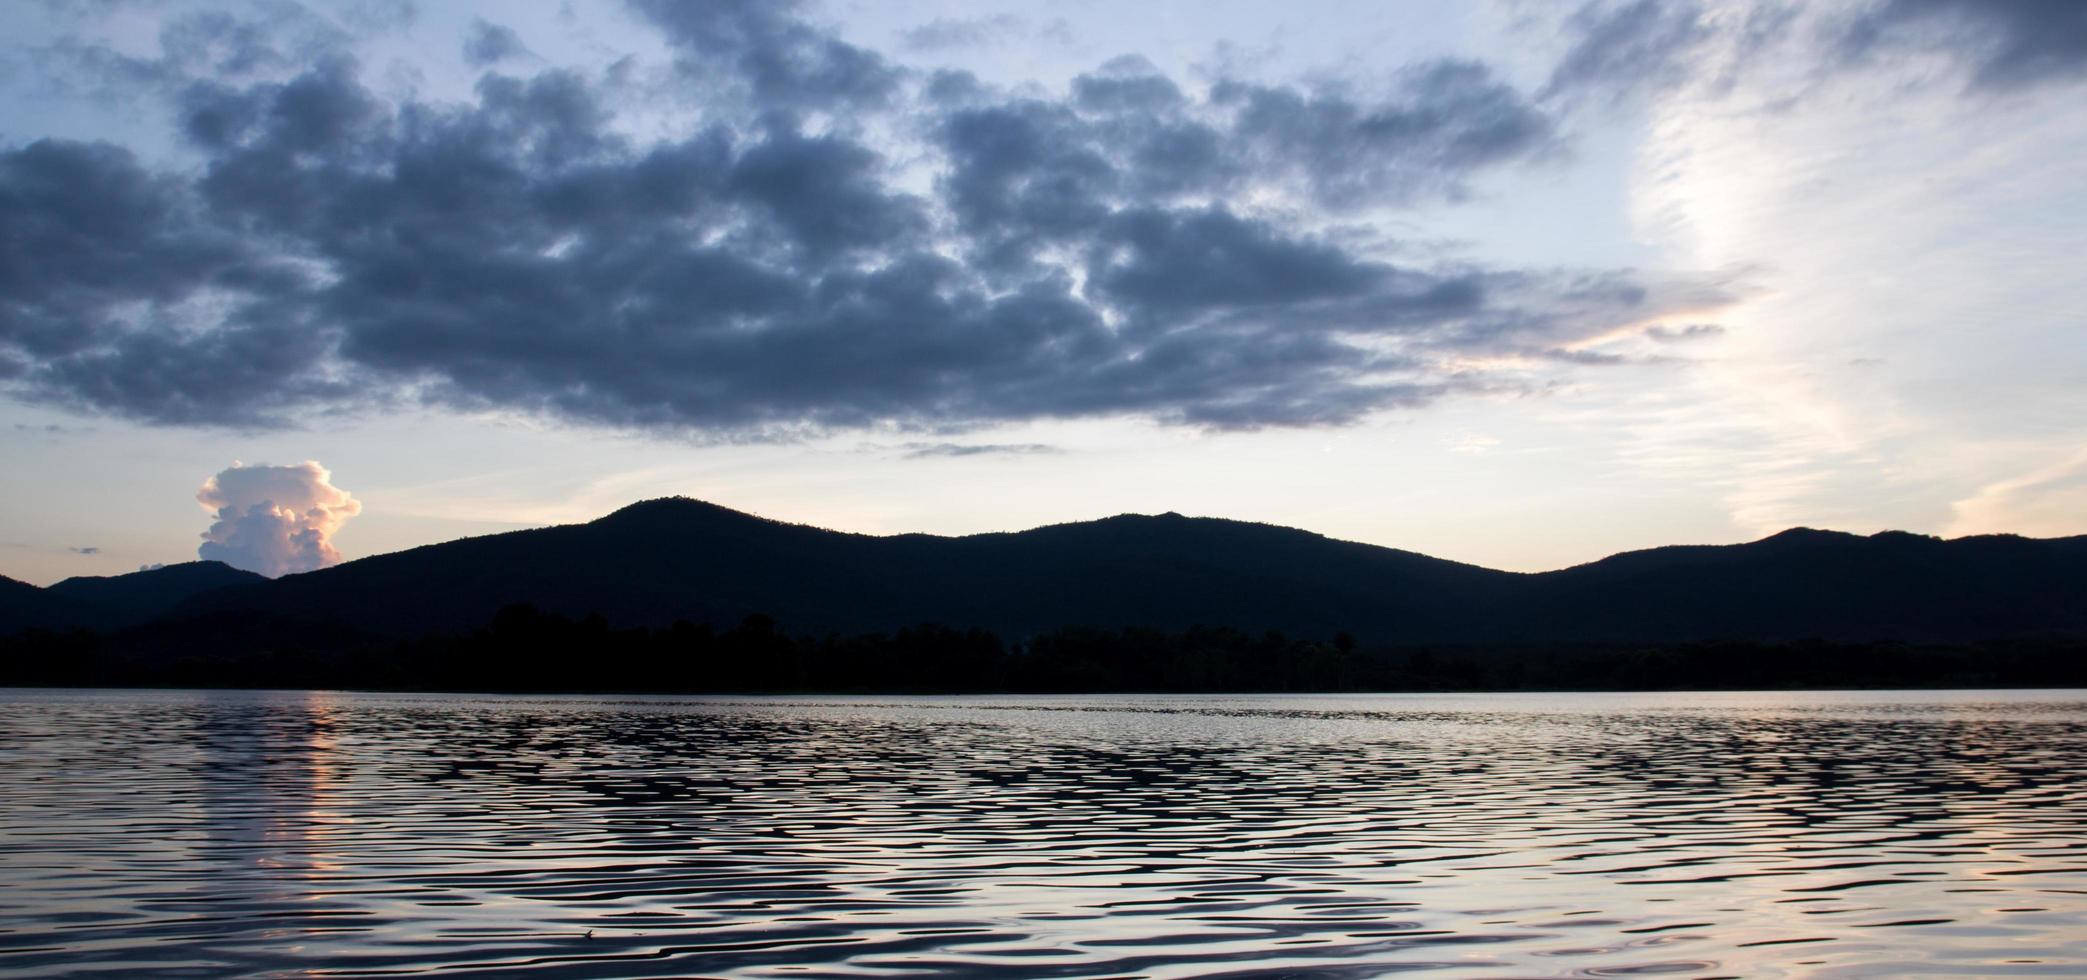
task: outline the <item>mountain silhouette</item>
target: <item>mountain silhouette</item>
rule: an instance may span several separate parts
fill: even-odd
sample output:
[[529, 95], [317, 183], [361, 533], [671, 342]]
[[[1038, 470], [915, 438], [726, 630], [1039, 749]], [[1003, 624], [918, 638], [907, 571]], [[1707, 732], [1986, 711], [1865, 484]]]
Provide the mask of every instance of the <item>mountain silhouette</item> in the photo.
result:
[[112, 576], [81, 576], [66, 579], [44, 589], [0, 576], [0, 634], [32, 628], [47, 630], [84, 629], [119, 629], [157, 619], [191, 597], [227, 587], [269, 582], [265, 577], [215, 561], [194, 561]]
[[174, 606], [171, 616], [242, 614], [340, 624], [388, 636], [471, 630], [514, 602], [574, 618], [597, 613], [614, 625], [661, 627], [678, 620], [727, 626], [761, 613], [801, 631], [857, 633], [931, 622], [1018, 637], [1070, 625], [1172, 629], [1207, 624], [1321, 637], [1343, 630], [1372, 643], [1665, 642], [1798, 639], [1953, 641], [2087, 632], [2087, 537], [2040, 540], [2001, 535], [1947, 540], [1892, 531], [1868, 536], [1800, 529], [1741, 545], [1668, 547], [1629, 553], [1558, 571], [1530, 574], [1503, 572], [1276, 526], [1210, 518], [1127, 515], [1011, 533], [871, 536], [779, 522], [680, 497], [636, 503], [593, 522], [472, 538], [368, 558], [309, 573], [201, 592]]
[[95, 617], [94, 612], [65, 597], [23, 582], [0, 575], [0, 635], [27, 629], [63, 629], [81, 625]]
[[209, 593], [183, 605], [183, 613], [241, 610], [315, 619], [334, 618], [379, 632], [399, 634], [472, 628], [515, 601], [574, 616], [598, 612], [613, 623], [658, 626], [680, 619], [729, 625], [759, 612], [801, 629], [849, 632], [886, 629], [927, 621], [981, 626], [1016, 635], [1073, 623], [1129, 623], [1167, 627], [1234, 620], [1257, 629], [1319, 630], [1361, 616], [1366, 623], [1415, 635], [1449, 636], [1479, 612], [1471, 603], [1512, 582], [1515, 576], [1402, 551], [1331, 540], [1305, 531], [1225, 520], [1136, 516], [956, 538], [917, 534], [877, 537], [771, 521], [698, 501], [674, 498], [637, 503], [591, 523], [490, 535], [370, 558], [261, 585]]
[[1899, 532], [1859, 535], [1799, 528], [1743, 545], [1658, 547], [1542, 574], [1504, 572], [1272, 525], [1176, 515], [1126, 515], [1009, 533], [871, 536], [774, 521], [683, 497], [638, 502], [592, 522], [457, 540], [271, 580], [215, 562], [192, 562], [124, 575], [68, 579], [44, 589], [0, 577], [0, 634], [28, 628], [114, 630], [154, 621], [313, 623], [385, 637], [470, 632], [517, 602], [575, 619], [597, 614], [616, 626], [663, 628], [679, 620], [728, 627], [758, 613], [800, 632], [855, 634], [929, 623], [989, 630], [1012, 639], [1069, 626], [1183, 628], [1209, 624], [1323, 639], [1342, 631], [1374, 644], [1646, 643], [1798, 640], [1957, 642], [2028, 636], [2087, 636], [2087, 537], [2038, 540], [2000, 534], [1948, 540]]
[[1585, 641], [1681, 641], [1732, 638], [1776, 640], [1816, 637], [1836, 639], [1970, 640], [2047, 633], [2087, 633], [2087, 537], [2036, 540], [2005, 534], [1947, 540], [1891, 530], [1867, 536], [1798, 527], [1746, 545], [1661, 548], [1622, 554], [1585, 565], [1531, 577], [1537, 588], [1513, 609], [1516, 638]]
[[231, 586], [266, 583], [267, 577], [212, 560], [165, 565], [117, 576], [81, 576], [65, 579], [49, 587], [46, 592], [72, 600], [80, 608], [93, 610], [84, 625], [120, 627], [150, 621], [196, 595]]

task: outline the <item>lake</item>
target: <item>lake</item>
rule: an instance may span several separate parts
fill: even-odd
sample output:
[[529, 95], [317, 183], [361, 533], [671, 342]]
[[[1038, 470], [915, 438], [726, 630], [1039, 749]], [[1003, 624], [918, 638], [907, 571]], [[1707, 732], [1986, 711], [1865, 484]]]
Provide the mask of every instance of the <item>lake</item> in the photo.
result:
[[2087, 691], [901, 698], [542, 698], [285, 692], [0, 690], [0, 976], [233, 975], [1069, 977], [1686, 976], [2087, 975]]

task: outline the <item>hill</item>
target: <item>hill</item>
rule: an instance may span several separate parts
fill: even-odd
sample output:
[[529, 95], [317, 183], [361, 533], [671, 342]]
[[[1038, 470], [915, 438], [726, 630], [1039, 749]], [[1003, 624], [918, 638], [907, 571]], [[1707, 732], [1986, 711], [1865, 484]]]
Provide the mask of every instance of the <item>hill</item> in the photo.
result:
[[1501, 572], [1282, 527], [1208, 518], [1128, 515], [1017, 532], [948, 537], [920, 534], [869, 536], [776, 522], [685, 498], [637, 503], [593, 522], [474, 538], [368, 558], [312, 573], [204, 592], [176, 606], [175, 616], [245, 613], [292, 620], [333, 622], [388, 636], [464, 631], [483, 625], [503, 606], [520, 602], [575, 618], [597, 613], [615, 625], [661, 627], [680, 619], [727, 626], [760, 612], [800, 631], [858, 633], [932, 622], [1019, 637], [1067, 625], [1172, 629], [1210, 623], [1318, 638], [1343, 630], [1372, 643], [1679, 642], [1724, 639], [1967, 641], [2031, 635], [2087, 635], [2087, 538], [1972, 537], [1950, 541], [1896, 532], [1866, 536], [1798, 529], [1744, 545], [1662, 547], [1539, 575]]
[[70, 600], [81, 608], [96, 610], [89, 625], [122, 627], [153, 620], [196, 595], [233, 586], [267, 583], [268, 578], [215, 561], [195, 561], [161, 566], [116, 576], [78, 576], [55, 583], [45, 592]]
[[214, 561], [197, 561], [147, 569], [121, 575], [72, 577], [44, 589], [0, 576], [0, 635], [27, 629], [57, 630], [80, 629], [113, 630], [144, 623], [162, 616], [193, 597], [227, 587], [269, 582], [265, 577]]
[[862, 632], [933, 621], [1021, 635], [1070, 623], [1135, 624], [1167, 628], [1218, 622], [1307, 633], [1353, 628], [1440, 639], [1464, 632], [1495, 593], [1512, 586], [1517, 576], [1395, 550], [1332, 540], [1305, 531], [1225, 520], [1129, 516], [1008, 533], [952, 538], [918, 534], [876, 537], [775, 522], [688, 499], [638, 503], [588, 524], [520, 531], [424, 547], [258, 585], [206, 594], [181, 607], [189, 614], [241, 610], [310, 619], [334, 619], [388, 635], [466, 629], [484, 624], [500, 607], [520, 601], [568, 615], [603, 614], [612, 624], [662, 626], [679, 619], [728, 625], [759, 612], [806, 631]]
[[0, 635], [27, 629], [66, 629], [94, 618], [92, 611], [72, 601], [27, 583], [0, 576]]
[[1846, 640], [1967, 641], [2031, 635], [2087, 634], [2087, 537], [2040, 540], [2008, 535], [1975, 536], [1952, 540], [1892, 531], [1866, 536], [1799, 528], [1743, 545], [1668, 547], [1624, 554], [1531, 578], [1536, 588], [1504, 613], [1513, 626], [1502, 638], [1591, 642], [1828, 639]]

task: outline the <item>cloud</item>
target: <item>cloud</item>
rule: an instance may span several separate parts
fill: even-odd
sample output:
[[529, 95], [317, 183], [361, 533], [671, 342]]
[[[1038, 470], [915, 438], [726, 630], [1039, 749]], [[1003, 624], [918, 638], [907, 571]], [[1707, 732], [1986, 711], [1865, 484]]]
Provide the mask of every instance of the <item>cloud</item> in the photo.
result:
[[1711, 32], [1697, 4], [1689, 0], [1637, 0], [1624, 4], [1586, 3], [1566, 20], [1566, 35], [1574, 40], [1556, 66], [1544, 90], [1546, 96], [1595, 92], [1620, 97], [1648, 86], [1670, 85], [1688, 75], [1687, 59]]
[[695, 5], [674, 0], [631, 0], [631, 6], [663, 31], [683, 55], [678, 67], [687, 78], [715, 89], [741, 91], [757, 110], [849, 109], [858, 111], [882, 107], [895, 97], [906, 72], [877, 53], [841, 41], [796, 16], [802, 5], [792, 0], [725, 0]]
[[1677, 327], [1671, 327], [1661, 324], [1646, 327], [1644, 334], [1655, 341], [1666, 343], [1705, 339], [1722, 335], [1727, 331], [1722, 325], [1710, 323], [1695, 323]]
[[462, 53], [466, 64], [481, 68], [493, 65], [510, 58], [527, 57], [531, 52], [513, 29], [475, 17], [466, 37]]
[[103, 315], [108, 307], [135, 302], [169, 302], [188, 296], [221, 275], [236, 274], [247, 252], [235, 237], [198, 223], [180, 183], [147, 173], [126, 148], [110, 145], [42, 140], [0, 156], [0, 207], [11, 217], [0, 229], [0, 245], [9, 259], [0, 266], [0, 293], [8, 298], [0, 308], [0, 338], [31, 355], [73, 351], [110, 325]]
[[99, 554], [101, 550], [98, 546], [77, 546], [67, 548], [68, 551], [74, 554], [89, 556]]
[[939, 18], [904, 31], [900, 35], [901, 45], [910, 51], [929, 52], [963, 48], [976, 48], [1024, 39], [1046, 40], [1061, 44], [1072, 43], [1071, 27], [1061, 18], [1039, 25], [1017, 15], [1002, 13], [978, 18]]
[[2071, 0], [1869, 0], [1849, 5], [1803, 5], [1774, 0], [1713, 4], [1695, 0], [1593, 0], [1549, 25], [1567, 44], [1541, 94], [1545, 99], [1625, 98], [1655, 96], [1694, 82], [1721, 88], [1752, 72], [1790, 85], [1792, 79], [1764, 66], [1771, 48], [1796, 57], [1812, 66], [1810, 78], [1770, 106], [1804, 97], [1823, 74], [1877, 69], [1889, 61], [1938, 56], [1963, 71], [1970, 90], [1986, 96], [2087, 79], [2087, 6]]
[[1953, 518], [1944, 533], [1952, 535], [2011, 533], [2050, 536], [2087, 534], [2087, 471], [2087, 451], [2079, 451], [2034, 470], [1982, 486], [1975, 493], [1952, 504]]
[[901, 445], [905, 459], [947, 458], [986, 455], [1053, 455], [1063, 452], [1057, 447], [1045, 444], [974, 444], [914, 442]]
[[347, 521], [361, 512], [361, 504], [347, 492], [330, 484], [330, 472], [315, 461], [281, 466], [236, 464], [205, 481], [196, 499], [214, 514], [214, 521], [198, 550], [199, 559], [219, 561], [271, 577], [312, 570], [338, 563], [342, 558], [329, 539]]
[[[157, 56], [135, 54], [70, 36], [31, 53], [32, 62], [51, 89], [127, 105], [144, 92], [209, 79], [224, 82], [257, 80], [340, 55], [354, 38], [342, 25], [298, 3], [253, 4], [238, 15], [225, 10], [199, 10], [171, 15], [159, 29]], [[124, 33], [135, 31], [136, 25], [125, 25]], [[85, 20], [87, 7], [77, 11]]]
[[1932, 50], [1948, 55], [1968, 69], [1972, 87], [1990, 91], [2009, 91], [2045, 83], [2074, 81], [2087, 76], [2087, 6], [2072, 0], [1885, 0], [1871, 5], [1853, 20], [1841, 38], [1841, 53], [1858, 63], [1885, 51]]
[[[1479, 63], [1422, 63], [1376, 86], [1277, 85], [1233, 79], [1188, 88], [1137, 57], [1116, 59], [1053, 93], [1000, 91], [969, 77], [924, 74], [829, 35], [782, 4], [638, 4], [676, 51], [675, 83], [701, 95], [694, 123], [647, 141], [618, 124], [616, 84], [565, 70], [486, 74], [460, 103], [385, 98], [339, 50], [275, 73], [161, 72], [158, 91], [199, 166], [155, 172], [119, 145], [46, 139], [0, 152], [0, 283], [0, 385], [18, 397], [156, 424], [255, 428], [413, 403], [716, 438], [783, 438], [825, 430], [876, 427], [943, 432], [1008, 422], [1112, 415], [1217, 429], [1344, 424], [1462, 392], [1542, 389], [1551, 376], [1604, 355], [1547, 353], [1663, 316], [1715, 307], [1724, 284], [1707, 278], [1679, 291], [1630, 271], [1492, 268], [1441, 258], [1411, 264], [1319, 231], [1329, 218], [1463, 197], [1482, 174], [1546, 159], [1560, 140], [1547, 113]], [[904, 179], [926, 160], [932, 181]]]
[[1543, 156], [1557, 148], [1553, 119], [1478, 62], [1444, 59], [1406, 69], [1393, 90], [1371, 99], [1333, 88], [1314, 91], [1234, 82], [1219, 85], [1213, 94], [1218, 103], [1236, 106], [1232, 132], [1236, 143], [1261, 173], [1282, 175], [1305, 185], [1318, 200], [1329, 205], [1349, 205], [1379, 199], [1406, 202], [1427, 197], [1461, 198], [1470, 177], [1488, 169]]

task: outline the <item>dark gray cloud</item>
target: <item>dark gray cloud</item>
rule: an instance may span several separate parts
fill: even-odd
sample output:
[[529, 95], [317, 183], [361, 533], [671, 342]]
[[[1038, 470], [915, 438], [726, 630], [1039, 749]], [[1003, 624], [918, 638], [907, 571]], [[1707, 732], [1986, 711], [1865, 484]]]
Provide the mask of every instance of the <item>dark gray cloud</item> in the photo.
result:
[[687, 3], [680, 0], [630, 0], [632, 6], [656, 25], [685, 53], [681, 66], [690, 79], [711, 86], [741, 84], [756, 105], [767, 108], [863, 110], [883, 106], [896, 95], [905, 72], [875, 52], [846, 43], [800, 19], [803, 4], [790, 0], [718, 0], [706, 3]]
[[[1367, 92], [1230, 81], [1192, 91], [1133, 57], [1078, 78], [1062, 96], [1011, 95], [961, 75], [924, 76], [828, 35], [776, 4], [639, 2], [679, 51], [678, 83], [719, 103], [680, 135], [649, 143], [622, 134], [611, 83], [560, 70], [485, 74], [464, 103], [391, 102], [366, 86], [360, 65], [336, 51], [278, 71], [170, 72], [155, 82], [200, 164], [192, 170], [154, 172], [117, 145], [45, 141], [0, 150], [0, 376], [17, 396], [167, 425], [266, 426], [395, 403], [526, 412], [586, 423], [752, 438], [872, 425], [941, 432], [1000, 422], [1115, 415], [1218, 428], [1338, 424], [1447, 395], [1534, 383], [1469, 367], [1474, 358], [1518, 358], [1553, 371], [1614, 360], [1576, 343], [1676, 307], [1716, 301], [1714, 283], [1685, 291], [1626, 274], [1395, 263], [1312, 229], [1311, 210], [1459, 197], [1480, 173], [1544, 156], [1558, 141], [1549, 117], [1478, 64], [1425, 64]], [[929, 192], [863, 136], [870, 120], [917, 137], [935, 175]], [[1294, 203], [1280, 211], [1226, 203], [1273, 195]]]
[[[1625, 98], [1647, 95], [1689, 80], [1728, 84], [1748, 69], [1753, 58], [1771, 46], [1795, 44], [1826, 73], [1868, 68], [1880, 61], [1912, 54], [1941, 55], [1962, 65], [1971, 90], [1992, 95], [2087, 78], [2087, 5], [2075, 0], [1871, 0], [1844, 7], [1808, 7], [1783, 0], [1761, 0], [1711, 13], [1700, 0], [1591, 0], [1555, 24], [1567, 46], [1542, 93], [1546, 99]], [[1730, 42], [1717, 58], [1705, 57], [1712, 39]]]
[[482, 68], [494, 65], [509, 58], [526, 57], [531, 52], [512, 28], [475, 18], [466, 36], [462, 52], [465, 62], [474, 67]]
[[1118, 307], [1165, 323], [1182, 314], [1302, 306], [1380, 294], [1393, 269], [1355, 258], [1334, 246], [1287, 236], [1265, 223], [1241, 218], [1221, 208], [1194, 210], [1143, 208], [1117, 211], [1096, 235], [1088, 268], [1088, 287], [1115, 301]]
[[2073, 0], [1883, 0], [1859, 14], [1842, 38], [1842, 52], [1860, 61], [1881, 52], [1910, 47], [1946, 52], [1966, 64], [1973, 86], [2000, 92], [2048, 82], [2073, 81], [2087, 75], [2087, 4]]
[[174, 301], [233, 271], [248, 257], [240, 239], [202, 224], [183, 183], [146, 172], [127, 149], [113, 145], [42, 140], [0, 156], [0, 277], [0, 336], [31, 353], [65, 353], [105, 325], [95, 320], [109, 306], [127, 301]]
[[1443, 61], [1408, 70], [1388, 90], [1371, 96], [1231, 81], [1218, 83], [1202, 98], [1192, 96], [1141, 59], [1123, 57], [1074, 80], [1067, 100], [999, 99], [965, 76], [939, 75], [928, 87], [946, 101], [932, 135], [950, 163], [939, 184], [948, 206], [976, 249], [972, 257], [988, 269], [1020, 268], [1040, 251], [1089, 240], [1120, 211], [1246, 197], [1255, 190], [1289, 190], [1328, 207], [1395, 204], [1465, 195], [1470, 179], [1490, 169], [1542, 157], [1558, 146], [1551, 119], [1479, 65]]
[[929, 228], [923, 201], [889, 192], [881, 178], [884, 164], [880, 156], [856, 142], [832, 137], [805, 138], [788, 125], [771, 125], [761, 141], [744, 150], [732, 167], [725, 189], [749, 202], [756, 202], [792, 242], [814, 257], [823, 259], [853, 249], [886, 249], [919, 245], [918, 237]]
[[97, 546], [76, 546], [74, 547], [68, 547], [66, 550], [74, 554], [89, 556], [97, 555], [101, 552], [101, 548]]
[[1259, 172], [1285, 174], [1309, 186], [1321, 201], [1338, 206], [1373, 199], [1411, 200], [1429, 196], [1461, 197], [1469, 176], [1488, 168], [1531, 158], [1553, 148], [1557, 138], [1551, 118], [1477, 62], [1449, 60], [1407, 69], [1395, 90], [1375, 99], [1334, 91], [1306, 92], [1291, 88], [1235, 83], [1220, 84], [1213, 94], [1216, 101], [1237, 107], [1232, 131]]

